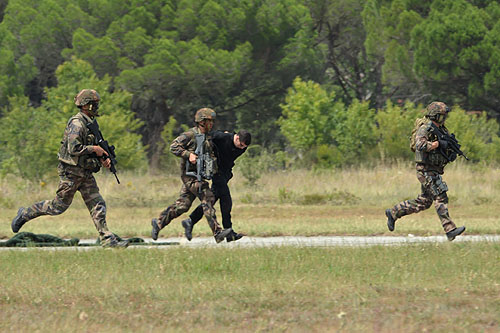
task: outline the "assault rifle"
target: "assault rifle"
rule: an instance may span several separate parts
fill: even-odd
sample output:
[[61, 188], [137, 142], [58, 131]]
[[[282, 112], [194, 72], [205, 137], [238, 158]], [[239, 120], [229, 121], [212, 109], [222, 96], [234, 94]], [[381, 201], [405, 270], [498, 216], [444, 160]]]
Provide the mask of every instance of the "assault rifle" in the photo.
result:
[[213, 160], [209, 153], [205, 152], [204, 148], [205, 134], [195, 134], [196, 148], [194, 154], [197, 155], [196, 164], [196, 172], [192, 171], [188, 171], [190, 164], [189, 160], [187, 161], [186, 166], [186, 175], [196, 177], [199, 186], [198, 188], [198, 192], [201, 193], [201, 183], [203, 179], [211, 180], [213, 173]]
[[121, 184], [117, 176], [116, 164], [117, 164], [115, 151], [115, 147], [113, 145], [109, 145], [107, 140], [104, 140], [98, 124], [97, 119], [94, 119], [92, 123], [87, 124], [87, 127], [90, 131], [95, 137], [98, 145], [106, 151], [107, 156], [102, 156], [103, 160], [110, 159], [110, 170], [114, 175], [116, 179], [118, 184]]
[[467, 160], [469, 160], [465, 154], [460, 150], [461, 146], [458, 142], [453, 133], [451, 134], [445, 133], [433, 122], [430, 123], [437, 137], [439, 142], [439, 146], [438, 148], [440, 153], [450, 162], [454, 160], [447, 152], [447, 150], [451, 150], [451, 152], [459, 156], [463, 156]]

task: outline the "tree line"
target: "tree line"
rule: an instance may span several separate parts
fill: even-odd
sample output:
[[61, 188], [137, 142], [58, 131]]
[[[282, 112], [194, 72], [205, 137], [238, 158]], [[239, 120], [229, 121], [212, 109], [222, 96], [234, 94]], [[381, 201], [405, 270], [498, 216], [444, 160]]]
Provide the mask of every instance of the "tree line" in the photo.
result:
[[[2, 172], [27, 165], [15, 151], [20, 145], [27, 155], [43, 152], [37, 162], [53, 157], [66, 117], [72, 114], [72, 97], [82, 88], [99, 88], [103, 98], [102, 109], [108, 128], [126, 167], [133, 168], [149, 165], [155, 169], [165, 163], [165, 140], [191, 125], [194, 111], [203, 105], [217, 110], [218, 129], [246, 129], [252, 132], [257, 144], [272, 153], [291, 151], [299, 155], [316, 152], [309, 160], [331, 166], [355, 163], [375, 154], [387, 158], [410, 158], [408, 154], [379, 150], [389, 132], [383, 126], [410, 126], [405, 131], [411, 132], [413, 112], [434, 100], [440, 100], [463, 111], [468, 123], [488, 124], [477, 139], [490, 148], [479, 150], [476, 160], [489, 159], [498, 133], [495, 120], [500, 114], [500, 102], [497, 95], [500, 73], [500, 4], [491, 0], [209, 0], [0, 0], [0, 132]], [[384, 123], [386, 112], [392, 112], [390, 120]], [[464, 111], [476, 111], [480, 116], [471, 116]], [[312, 111], [302, 123], [296, 120]], [[45, 126], [45, 130], [34, 129], [37, 124]], [[37, 167], [31, 173], [44, 173]], [[302, 95], [306, 91], [317, 99]]]

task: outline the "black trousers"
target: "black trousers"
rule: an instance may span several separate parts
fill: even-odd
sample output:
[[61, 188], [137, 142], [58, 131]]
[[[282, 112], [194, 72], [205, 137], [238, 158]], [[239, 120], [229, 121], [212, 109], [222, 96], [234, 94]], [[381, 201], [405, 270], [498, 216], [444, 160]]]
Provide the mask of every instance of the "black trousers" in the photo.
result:
[[[223, 229], [232, 228], [231, 214], [232, 206], [232, 200], [230, 192], [228, 185], [228, 180], [222, 177], [214, 177], [212, 183], [211, 189], [214, 194], [215, 198], [214, 205], [217, 200], [219, 200], [220, 210], [221, 210]], [[200, 204], [189, 216], [195, 225], [203, 216], [203, 210]]]

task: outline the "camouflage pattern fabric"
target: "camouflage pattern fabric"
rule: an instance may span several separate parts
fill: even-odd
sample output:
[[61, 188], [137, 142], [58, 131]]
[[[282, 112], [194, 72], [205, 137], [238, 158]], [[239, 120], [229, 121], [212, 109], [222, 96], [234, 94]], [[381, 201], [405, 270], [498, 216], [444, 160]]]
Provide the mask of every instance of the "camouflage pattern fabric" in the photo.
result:
[[65, 240], [55, 236], [46, 234], [36, 234], [28, 232], [20, 232], [10, 239], [4, 242], [0, 242], [0, 247], [40, 247], [63, 246], [78, 246], [79, 240], [78, 238], [74, 238], [70, 240]]
[[[183, 185], [181, 189], [179, 198], [175, 202], [174, 204], [170, 206], [161, 213], [158, 220], [158, 225], [161, 230], [170, 223], [170, 221], [188, 211], [196, 197], [200, 199], [203, 210], [203, 213], [214, 235], [222, 230], [216, 219], [216, 213], [214, 208], [215, 196], [209, 187], [209, 183], [205, 181], [199, 182], [193, 177], [187, 176], [182, 176], [181, 178]], [[199, 188], [201, 185], [201, 194]]]
[[456, 227], [449, 215], [448, 208], [447, 186], [438, 172], [432, 171], [417, 170], [417, 177], [421, 185], [421, 189], [422, 193], [415, 199], [411, 200], [407, 200], [397, 204], [391, 209], [392, 216], [395, 220], [404, 216], [422, 211], [430, 208], [433, 202], [437, 213], [440, 219], [443, 228], [445, 232], [448, 232], [456, 228]]
[[[60, 162], [58, 167], [58, 171], [60, 179], [59, 185], [56, 191], [56, 197], [52, 200], [47, 200], [36, 203], [24, 210], [23, 217], [29, 220], [45, 215], [59, 215], [66, 211], [72, 203], [76, 191], [79, 191], [90, 213], [92, 219], [99, 234], [101, 240], [107, 240], [116, 237], [108, 229], [106, 223], [106, 205], [104, 200], [100, 194], [96, 181], [91, 172], [84, 172], [76, 167], [66, 166]], [[79, 172], [74, 173], [75, 170]]]
[[[421, 166], [421, 168], [430, 171], [434, 171], [440, 174], [444, 174], [444, 168], [448, 162], [448, 161], [437, 149], [431, 150], [432, 142], [439, 140], [434, 132], [431, 121], [430, 121], [418, 128], [416, 135], [416, 143], [415, 160], [417, 164]], [[444, 125], [442, 124], [441, 129], [444, 133], [448, 133], [448, 131]]]
[[100, 96], [96, 90], [92, 89], [82, 89], [74, 98], [74, 102], [76, 106], [83, 106], [93, 101], [98, 102], [100, 101]]
[[[196, 144], [195, 135], [201, 133], [199, 127], [195, 127], [183, 133], [175, 139], [173, 141], [170, 147], [170, 151], [175, 155], [182, 158], [180, 165], [181, 171], [181, 176], [185, 176], [186, 172], [186, 163], [190, 162], [188, 161], [190, 153], [194, 153], [196, 148]], [[217, 171], [217, 167], [216, 158], [213, 147], [212, 138], [210, 134], [206, 134], [206, 138], [204, 142], [204, 149], [211, 157], [213, 161], [214, 170], [213, 171], [214, 175]], [[196, 171], [196, 165], [190, 163], [189, 168], [189, 171]]]
[[98, 172], [100, 168], [100, 163], [96, 156], [93, 155], [93, 146], [97, 144], [95, 136], [90, 133], [86, 126], [93, 120], [81, 112], [70, 118], [65, 129], [58, 156], [59, 160], [64, 163], [73, 166], [77, 166], [80, 168], [74, 168], [72, 173], [77, 173], [84, 177], [87, 170], [94, 172]]

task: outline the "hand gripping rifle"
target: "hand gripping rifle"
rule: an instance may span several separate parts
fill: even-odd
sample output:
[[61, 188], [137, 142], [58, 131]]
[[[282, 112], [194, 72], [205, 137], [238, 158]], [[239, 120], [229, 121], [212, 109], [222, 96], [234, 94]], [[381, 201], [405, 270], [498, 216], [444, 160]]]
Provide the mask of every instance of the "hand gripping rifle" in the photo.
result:
[[117, 171], [115, 167], [117, 163], [116, 159], [115, 148], [113, 145], [109, 145], [107, 140], [104, 140], [98, 124], [97, 119], [94, 119], [91, 123], [87, 124], [87, 127], [90, 131], [95, 137], [98, 145], [106, 151], [107, 156], [102, 156], [103, 160], [110, 159], [110, 170], [114, 175], [116, 179], [118, 184], [120, 184], [119, 180], [116, 173]]
[[469, 160], [465, 154], [460, 150], [461, 146], [456, 139], [454, 134], [443, 133], [439, 127], [432, 122], [431, 124], [437, 137], [439, 142], [439, 146], [438, 148], [440, 153], [450, 162], [454, 160], [447, 152], [447, 150], [451, 150], [451, 152], [456, 154], [455, 157], [456, 159], [456, 155], [462, 156], [467, 160]]
[[194, 154], [197, 155], [196, 164], [196, 172], [192, 171], [188, 171], [190, 164], [189, 160], [187, 161], [186, 166], [186, 175], [196, 177], [199, 186], [198, 189], [198, 193], [201, 193], [201, 183], [203, 179], [210, 180], [213, 174], [213, 161], [209, 153], [205, 151], [204, 146], [205, 134], [195, 134], [196, 148]]

